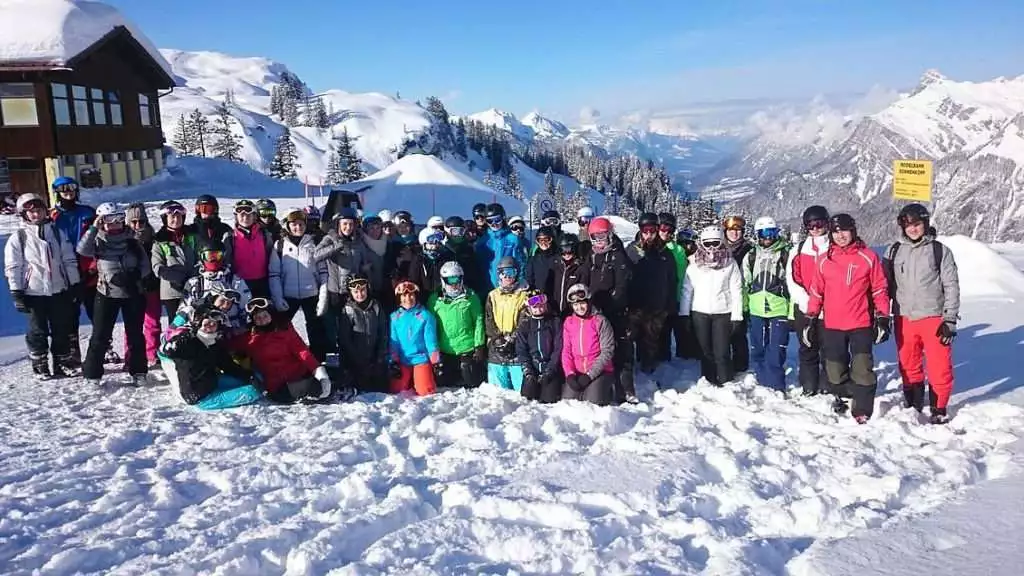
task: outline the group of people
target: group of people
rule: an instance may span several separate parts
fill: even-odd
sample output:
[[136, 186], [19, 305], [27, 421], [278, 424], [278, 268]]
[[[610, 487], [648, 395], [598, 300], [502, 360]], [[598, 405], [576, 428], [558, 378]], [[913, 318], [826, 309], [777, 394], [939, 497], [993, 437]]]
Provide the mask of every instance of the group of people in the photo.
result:
[[[159, 207], [160, 227], [154, 230], [143, 204], [84, 206], [75, 181], [63, 177], [54, 182], [56, 205], [50, 213], [39, 196], [21, 195], [15, 207], [23, 225], [5, 246], [6, 272], [15, 308], [30, 315], [26, 339], [34, 372], [42, 379], [78, 373], [98, 384], [106, 364], [119, 362], [110, 340], [118, 314], [125, 323], [125, 369], [139, 385], [149, 370], [159, 367], [187, 402], [209, 410], [247, 404], [265, 397], [277, 402], [323, 401], [365, 392], [432, 394], [438, 386], [471, 388], [486, 382], [543, 402], [577, 398], [601, 405], [637, 401], [633, 372], [650, 374], [673, 356], [699, 360], [703, 379], [720, 387], [753, 367], [761, 383], [785, 393], [786, 348], [794, 330], [799, 340], [799, 379], [805, 395], [834, 394], [834, 408], [864, 422], [871, 416], [875, 386], [872, 347], [889, 338], [891, 299], [907, 404], [923, 410], [926, 391], [921, 352], [928, 355], [929, 411], [934, 422], [944, 422], [953, 375], [948, 347], [956, 333], [958, 290], [953, 255], [934, 239], [927, 212], [921, 205], [907, 205], [897, 219], [904, 234], [881, 261], [857, 236], [854, 218], [813, 205], [803, 216], [804, 239], [789, 238], [769, 216], [754, 222], [754, 243], [746, 239], [744, 219], [732, 216], [695, 234], [679, 229], [673, 214], [641, 214], [635, 239], [624, 245], [610, 220], [585, 207], [576, 214], [580, 235], [563, 232], [560, 214], [546, 211], [531, 239], [522, 217], [508, 216], [500, 203], [475, 205], [469, 218], [432, 216], [420, 231], [408, 210], [365, 215], [343, 206], [325, 223], [315, 206], [289, 210], [279, 218], [272, 200], [239, 200], [233, 205], [234, 224], [220, 221], [218, 199], [204, 194], [195, 200], [191, 224], [185, 205], [170, 200]], [[84, 307], [94, 326], [84, 362], [78, 350], [78, 306]], [[291, 326], [297, 312], [303, 312], [306, 341]], [[169, 328], [160, 330], [164, 312]]]

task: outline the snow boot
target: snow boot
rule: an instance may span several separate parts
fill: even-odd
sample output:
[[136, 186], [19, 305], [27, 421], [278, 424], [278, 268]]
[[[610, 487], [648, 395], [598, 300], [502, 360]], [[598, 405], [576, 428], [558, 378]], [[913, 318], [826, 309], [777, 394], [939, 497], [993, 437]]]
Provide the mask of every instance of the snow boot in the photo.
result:
[[354, 388], [349, 386], [345, 386], [340, 388], [336, 393], [336, 399], [341, 402], [347, 402], [354, 398], [357, 394], [357, 390]]
[[104, 358], [104, 364], [109, 365], [122, 364], [123, 360], [119, 354], [114, 351], [112, 347], [109, 347], [105, 353]]
[[92, 386], [96, 387], [100, 387], [103, 381], [99, 378], [86, 378], [85, 380], [86, 384]]
[[30, 356], [31, 363], [33, 372], [37, 380], [49, 380], [53, 378], [53, 376], [50, 370], [48, 355], [43, 355], [41, 356]]
[[849, 409], [849, 405], [846, 400], [840, 397], [836, 396], [833, 401], [832, 406], [833, 412], [839, 415], [845, 414]]
[[864, 415], [859, 415], [855, 417], [855, 421], [860, 425], [866, 424], [868, 422], [869, 418], [868, 416]]
[[68, 367], [76, 369], [80, 369], [82, 365], [82, 357], [79, 338], [77, 333], [73, 333], [70, 339], [69, 354], [67, 366]]
[[919, 412], [923, 410], [924, 404], [925, 388], [924, 383], [912, 383], [902, 387], [906, 408], [913, 408]]
[[148, 382], [146, 374], [132, 374], [133, 385], [137, 387], [141, 387], [146, 386]]
[[67, 378], [77, 376], [80, 374], [81, 370], [72, 366], [73, 361], [70, 355], [58, 358], [54, 357], [53, 374], [55, 378]]
[[638, 398], [635, 394], [628, 394], [628, 392], [625, 396], [625, 401], [626, 403], [635, 405], [640, 403], [639, 399]]
[[946, 409], [934, 408], [931, 411], [930, 418], [929, 420], [931, 424], [936, 425], [944, 425], [950, 423], [950, 418], [947, 413]]

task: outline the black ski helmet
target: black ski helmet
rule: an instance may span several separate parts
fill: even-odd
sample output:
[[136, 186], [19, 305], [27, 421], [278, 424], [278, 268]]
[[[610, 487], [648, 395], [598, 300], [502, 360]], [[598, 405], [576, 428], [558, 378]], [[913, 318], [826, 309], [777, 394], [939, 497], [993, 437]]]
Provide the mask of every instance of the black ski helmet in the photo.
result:
[[647, 226], [657, 226], [659, 222], [658, 216], [654, 213], [648, 212], [643, 212], [639, 217], [638, 222], [638, 226], [642, 227]]
[[842, 231], [851, 231], [856, 237], [857, 231], [856, 220], [850, 215], [846, 213], [840, 213], [831, 217], [829, 224], [829, 229], [831, 232]]
[[910, 224], [920, 222], [924, 223], [926, 230], [930, 225], [930, 215], [927, 208], [921, 204], [917, 203], [911, 203], [906, 205], [901, 209], [897, 218], [897, 223], [903, 228]]
[[208, 194], [203, 194], [196, 198], [195, 205], [196, 208], [203, 205], [211, 205], [214, 207], [214, 211], [215, 215], [219, 210], [219, 203], [216, 197], [212, 195]]
[[449, 216], [445, 221], [444, 226], [446, 229], [453, 228], [465, 228], [465, 221], [462, 217], [458, 216]]
[[479, 216], [486, 216], [488, 208], [486, 204], [482, 203], [475, 203], [472, 209], [472, 216], [475, 218]]
[[548, 226], [541, 226], [535, 234], [535, 239], [543, 237], [546, 237], [553, 240], [556, 236], [554, 227]]
[[499, 203], [493, 203], [486, 206], [486, 216], [489, 218], [495, 216], [500, 216], [504, 218], [506, 214], [503, 206]]
[[662, 212], [658, 214], [658, 221], [659, 225], [666, 226], [664, 225], [670, 226], [674, 231], [677, 226], [677, 220], [674, 214], [666, 212]]
[[559, 250], [563, 252], [571, 251], [575, 251], [579, 243], [579, 239], [576, 234], [568, 233], [563, 233], [558, 239]]
[[546, 210], [542, 215], [541, 219], [542, 221], [546, 220], [551, 219], [561, 220], [561, 216], [557, 210]]
[[802, 223], [805, 229], [808, 229], [809, 222], [810, 223], [817, 220], [824, 222], [829, 222], [830, 218], [830, 215], [828, 211], [825, 207], [818, 205], [812, 205], [803, 211], [802, 219]]

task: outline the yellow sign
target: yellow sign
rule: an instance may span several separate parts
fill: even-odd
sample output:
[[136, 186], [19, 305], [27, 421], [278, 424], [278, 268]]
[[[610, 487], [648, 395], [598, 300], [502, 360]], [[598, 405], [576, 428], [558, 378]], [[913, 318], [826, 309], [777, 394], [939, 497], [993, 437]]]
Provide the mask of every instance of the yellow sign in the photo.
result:
[[933, 164], [931, 160], [895, 160], [893, 166], [893, 199], [909, 200], [923, 202], [931, 202], [932, 186]]

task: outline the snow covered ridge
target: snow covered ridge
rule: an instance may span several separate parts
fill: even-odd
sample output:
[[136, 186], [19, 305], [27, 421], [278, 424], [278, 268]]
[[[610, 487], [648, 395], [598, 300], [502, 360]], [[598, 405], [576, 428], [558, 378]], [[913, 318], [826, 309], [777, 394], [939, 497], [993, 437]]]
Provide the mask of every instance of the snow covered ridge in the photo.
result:
[[118, 27], [124, 26], [167, 73], [172, 76], [171, 67], [147, 37], [114, 8], [105, 3], [86, 0], [0, 0], [0, 60], [16, 64], [62, 66]]

